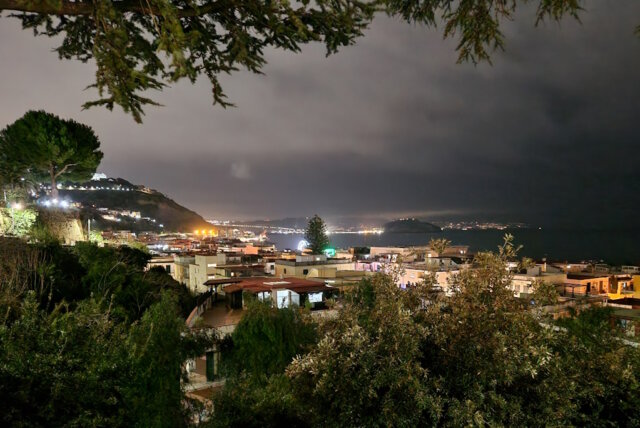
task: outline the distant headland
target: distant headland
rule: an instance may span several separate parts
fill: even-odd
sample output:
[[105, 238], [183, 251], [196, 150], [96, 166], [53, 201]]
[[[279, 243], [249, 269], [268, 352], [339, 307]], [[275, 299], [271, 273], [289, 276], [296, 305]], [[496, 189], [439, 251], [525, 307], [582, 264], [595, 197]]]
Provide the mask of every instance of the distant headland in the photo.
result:
[[441, 231], [441, 228], [433, 224], [419, 220], [415, 218], [405, 218], [394, 220], [385, 224], [384, 229], [385, 233], [419, 233], [436, 232]]

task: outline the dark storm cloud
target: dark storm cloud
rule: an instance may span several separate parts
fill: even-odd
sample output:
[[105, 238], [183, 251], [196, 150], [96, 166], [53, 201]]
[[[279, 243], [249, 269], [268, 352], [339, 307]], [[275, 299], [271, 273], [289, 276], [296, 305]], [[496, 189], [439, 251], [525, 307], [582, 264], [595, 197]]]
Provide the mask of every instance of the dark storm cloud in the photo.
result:
[[535, 28], [532, 8], [521, 10], [515, 21], [506, 23], [507, 51], [495, 54], [493, 66], [456, 65], [455, 41], [443, 41], [438, 32], [380, 17], [358, 44], [326, 59], [322, 46], [309, 46], [299, 55], [271, 51], [265, 77], [241, 73], [222, 79], [228, 93], [239, 108], [224, 110], [210, 106], [208, 82], [178, 84], [155, 97], [167, 107], [148, 110], [144, 125], [137, 125], [123, 113], [96, 109], [82, 112], [79, 105], [94, 95], [80, 90], [93, 81], [93, 66], [59, 61], [50, 50], [55, 43], [20, 30], [17, 22], [0, 19], [1, 97], [0, 126], [10, 122], [30, 108], [41, 108], [88, 123], [96, 129], [102, 140], [105, 154], [102, 171], [155, 187], [207, 216], [252, 218], [306, 215], [316, 212], [330, 216], [393, 217], [397, 215], [511, 219], [546, 224], [633, 224], [640, 201], [639, 98], [640, 39], [632, 34], [640, 19], [640, 3], [632, 1], [588, 1], [581, 25], [569, 19]]

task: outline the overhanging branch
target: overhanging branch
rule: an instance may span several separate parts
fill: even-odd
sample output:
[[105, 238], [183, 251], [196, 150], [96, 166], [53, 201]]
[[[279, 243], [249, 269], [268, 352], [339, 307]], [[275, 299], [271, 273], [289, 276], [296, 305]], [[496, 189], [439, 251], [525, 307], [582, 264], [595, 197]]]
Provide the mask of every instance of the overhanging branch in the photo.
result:
[[[0, 0], [0, 11], [5, 10], [20, 12], [35, 13], [49, 15], [59, 15], [74, 16], [91, 15], [95, 12], [93, 2], [63, 0], [56, 4], [53, 4], [49, 2], [28, 0]], [[159, 9], [152, 7], [143, 7], [140, 1], [122, 0], [112, 2], [114, 8], [122, 13], [129, 12], [147, 15], [162, 15]], [[201, 7], [195, 8], [176, 9], [176, 13], [178, 17], [195, 17], [205, 15], [213, 11], [216, 8], [217, 2], [209, 2]]]

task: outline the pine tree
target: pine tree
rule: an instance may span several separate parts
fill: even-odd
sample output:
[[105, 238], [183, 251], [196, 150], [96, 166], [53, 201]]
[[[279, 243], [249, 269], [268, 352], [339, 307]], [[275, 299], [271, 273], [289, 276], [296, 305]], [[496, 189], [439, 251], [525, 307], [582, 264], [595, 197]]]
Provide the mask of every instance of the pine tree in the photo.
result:
[[29, 111], [24, 116], [5, 128], [0, 133], [0, 174], [8, 174], [4, 181], [15, 181], [15, 177], [22, 177], [35, 183], [51, 182], [51, 197], [58, 198], [57, 184], [59, 180], [72, 181], [85, 181], [90, 179], [104, 155], [99, 149], [100, 143], [94, 132], [90, 127], [71, 120], [64, 120], [55, 115], [42, 111]]
[[305, 239], [309, 242], [309, 249], [311, 249], [312, 254], [321, 254], [329, 245], [329, 240], [326, 233], [326, 226], [323, 220], [316, 214], [309, 221], [305, 235]]

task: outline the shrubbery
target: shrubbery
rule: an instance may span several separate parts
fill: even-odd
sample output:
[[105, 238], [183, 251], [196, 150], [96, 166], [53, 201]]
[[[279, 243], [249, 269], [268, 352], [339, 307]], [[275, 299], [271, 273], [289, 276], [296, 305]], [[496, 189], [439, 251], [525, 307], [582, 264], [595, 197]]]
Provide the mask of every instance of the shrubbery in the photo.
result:
[[[257, 352], [245, 360], [245, 370], [233, 372], [223, 392], [213, 398], [216, 413], [209, 423], [213, 426], [280, 426], [285, 421], [288, 426], [576, 426], [638, 426], [640, 422], [640, 350], [624, 341], [611, 326], [606, 309], [594, 308], [561, 322], [555, 327], [527, 302], [514, 298], [506, 263], [514, 259], [516, 250], [508, 238], [498, 254], [482, 253], [475, 258], [475, 269], [462, 273], [452, 296], [445, 296], [429, 281], [405, 290], [399, 289], [390, 275], [379, 275], [358, 285], [341, 303], [337, 317], [316, 325], [308, 318], [300, 319], [318, 331], [317, 340], [303, 348], [284, 370], [271, 366], [273, 354]], [[252, 326], [261, 326], [272, 317], [263, 308], [251, 308]], [[252, 327], [249, 331], [252, 343], [264, 341], [262, 328]], [[554, 299], [543, 286], [534, 300]], [[287, 335], [297, 331], [289, 326]]]
[[191, 416], [187, 410], [187, 400], [181, 387], [182, 367], [187, 358], [203, 354], [211, 340], [186, 330], [183, 315], [192, 309], [193, 298], [186, 288], [158, 270], [143, 272], [148, 255], [132, 248], [100, 248], [91, 244], [82, 244], [70, 249], [54, 243], [33, 245], [17, 239], [0, 239], [0, 410], [0, 421], [3, 426], [141, 426], [185, 426], [191, 424]]

